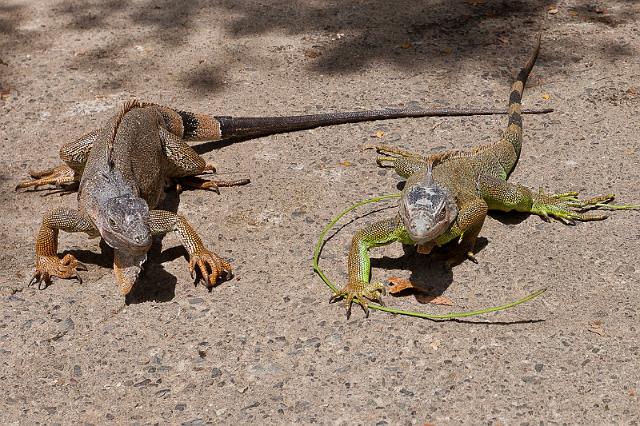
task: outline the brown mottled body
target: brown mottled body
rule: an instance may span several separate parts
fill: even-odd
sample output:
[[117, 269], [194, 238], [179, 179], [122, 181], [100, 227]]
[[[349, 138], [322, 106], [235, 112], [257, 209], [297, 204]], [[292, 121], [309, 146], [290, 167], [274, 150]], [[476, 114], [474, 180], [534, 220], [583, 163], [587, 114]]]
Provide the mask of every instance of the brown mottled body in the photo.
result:
[[[205, 128], [197, 130], [192, 122], [186, 126], [179, 112], [163, 107], [134, 101], [125, 105], [122, 111], [103, 127], [64, 147], [60, 152], [67, 164], [47, 172], [56, 175], [56, 184], [79, 182], [78, 209], [56, 209], [46, 214], [36, 240], [36, 269], [32, 283], [50, 283], [51, 277], [70, 278], [77, 277], [77, 270], [83, 266], [70, 253], [60, 260], [57, 256], [58, 230], [69, 232], [84, 232], [92, 236], [102, 236], [114, 250], [114, 272], [122, 293], [127, 295], [134, 285], [154, 235], [175, 232], [190, 255], [190, 269], [193, 274], [197, 268], [208, 286], [214, 285], [219, 277], [231, 271], [230, 265], [206, 248], [197, 234], [184, 217], [162, 210], [155, 210], [162, 197], [167, 178], [192, 177], [213, 169], [180, 137], [185, 135], [185, 128], [190, 129], [192, 138], [219, 136], [219, 128], [201, 118], [199, 123], [207, 123]], [[39, 180], [30, 182], [22, 187], [50, 183], [44, 172], [37, 174]], [[190, 118], [199, 116], [191, 113]]]

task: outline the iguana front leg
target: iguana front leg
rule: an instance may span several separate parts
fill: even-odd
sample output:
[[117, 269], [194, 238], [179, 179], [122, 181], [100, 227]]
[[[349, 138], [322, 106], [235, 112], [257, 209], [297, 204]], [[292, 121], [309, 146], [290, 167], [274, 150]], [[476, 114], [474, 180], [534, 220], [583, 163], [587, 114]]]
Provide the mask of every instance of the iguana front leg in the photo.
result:
[[36, 284], [40, 287], [44, 281], [45, 286], [51, 284], [51, 277], [57, 277], [66, 279], [75, 278], [81, 281], [77, 273], [78, 270], [86, 270], [85, 266], [79, 262], [73, 255], [67, 254], [61, 260], [57, 255], [59, 229], [68, 232], [85, 232], [91, 234], [97, 232], [91, 221], [84, 217], [76, 210], [64, 208], [59, 208], [49, 212], [44, 216], [41, 227], [36, 239], [35, 250], [36, 257], [35, 266], [35, 271], [30, 281], [29, 286]]
[[216, 254], [207, 249], [198, 235], [184, 217], [168, 211], [160, 210], [152, 210], [150, 213], [150, 226], [152, 234], [157, 235], [165, 234], [169, 232], [176, 232], [182, 244], [189, 254], [189, 266], [192, 278], [196, 272], [196, 266], [208, 288], [213, 287], [220, 276], [231, 276], [231, 265], [225, 261]]
[[462, 251], [466, 257], [475, 263], [478, 263], [474, 253], [476, 241], [482, 227], [488, 211], [487, 203], [483, 199], [477, 198], [473, 198], [461, 204], [456, 219], [446, 232], [439, 236], [435, 241], [438, 246], [443, 245], [457, 238]]
[[381, 303], [381, 297], [385, 291], [382, 283], [370, 283], [370, 258], [368, 252], [371, 248], [385, 245], [398, 241], [408, 244], [414, 244], [407, 237], [400, 219], [397, 215], [396, 217], [382, 220], [367, 226], [356, 233], [353, 237], [348, 259], [348, 267], [349, 281], [345, 287], [333, 295], [330, 301], [334, 302], [344, 298], [347, 309], [347, 317], [351, 316], [351, 308], [354, 298], [361, 305], [367, 317], [369, 313], [367, 299]]
[[573, 224], [577, 221], [589, 221], [606, 219], [607, 215], [585, 213], [586, 210], [597, 209], [639, 209], [640, 206], [628, 205], [612, 205], [608, 203], [614, 199], [614, 195], [609, 195], [594, 197], [588, 200], [578, 200], [576, 191], [562, 194], [548, 195], [540, 191], [536, 193], [519, 184], [513, 184], [491, 176], [480, 176], [478, 183], [478, 188], [482, 197], [486, 201], [490, 208], [507, 212], [513, 210], [526, 213], [532, 213], [545, 218], [553, 217], [567, 224]]

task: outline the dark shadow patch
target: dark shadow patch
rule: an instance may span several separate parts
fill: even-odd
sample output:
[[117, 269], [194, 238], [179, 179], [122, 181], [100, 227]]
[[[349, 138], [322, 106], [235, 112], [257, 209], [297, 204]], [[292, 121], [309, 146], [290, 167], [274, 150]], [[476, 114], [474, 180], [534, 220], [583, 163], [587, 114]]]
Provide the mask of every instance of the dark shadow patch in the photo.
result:
[[[43, 35], [42, 31], [21, 30], [20, 27], [30, 16], [30, 12], [25, 6], [17, 5], [0, 5], [0, 43], [0, 53], [7, 52], [14, 54], [18, 52], [32, 51], [35, 44], [41, 40]], [[6, 58], [0, 57], [0, 59], [6, 66]], [[0, 67], [0, 71], [4, 70]]]
[[473, 6], [467, 2], [457, 1], [434, 5], [432, 1], [415, 1], [404, 7], [396, 3], [383, 0], [363, 2], [353, 0], [325, 4], [321, 7], [301, 1], [275, 1], [268, 4], [243, 3], [227, 0], [220, 3], [238, 16], [229, 20], [227, 31], [235, 37], [243, 37], [278, 31], [288, 34], [307, 34], [318, 54], [310, 66], [311, 70], [322, 73], [348, 73], [357, 71], [379, 62], [390, 63], [402, 68], [423, 68], [439, 61], [456, 61], [473, 56], [486, 45], [495, 44], [494, 27], [500, 23], [511, 27], [516, 19], [531, 35], [538, 31], [534, 18], [538, 19], [546, 13], [546, 8], [554, 2], [550, 0], [518, 1], [503, 1]]
[[72, 29], [83, 30], [106, 27], [110, 26], [114, 16], [126, 9], [127, 3], [123, 0], [103, 0], [105, 1], [94, 2], [90, 1], [76, 2], [69, 1], [62, 3], [57, 11], [62, 13], [71, 17], [71, 21], [67, 27]]
[[625, 43], [619, 40], [606, 42], [603, 46], [603, 49], [606, 56], [613, 58], [619, 58], [624, 57], [631, 58], [637, 56], [637, 51], [632, 47], [630, 43]]
[[194, 31], [193, 20], [200, 14], [199, 9], [203, 8], [198, 1], [150, 0], [129, 15], [133, 23], [140, 26], [152, 29], [151, 35], [155, 40], [159, 41], [168, 46], [177, 47], [185, 44], [188, 40], [189, 35]]
[[491, 210], [488, 214], [490, 217], [498, 221], [503, 224], [508, 225], [516, 225], [522, 222], [528, 218], [532, 214], [512, 211], [510, 212], [506, 212]]
[[148, 302], [148, 301], [159, 302], [167, 302], [173, 300], [175, 296], [175, 290], [177, 283], [177, 278], [165, 270], [160, 260], [162, 253], [161, 249], [162, 243], [161, 238], [154, 238], [154, 241], [148, 253], [148, 258], [144, 265], [143, 270], [138, 279], [131, 292], [126, 296], [125, 301], [126, 305]]
[[[384, 269], [404, 269], [412, 271], [409, 280], [418, 291], [407, 290], [400, 293], [395, 297], [413, 295], [418, 303], [425, 304], [423, 296], [437, 297], [443, 294], [453, 282], [453, 268], [465, 261], [469, 261], [459, 248], [455, 241], [440, 247], [435, 247], [432, 252], [426, 255], [418, 253], [415, 246], [403, 245], [404, 255], [400, 258], [381, 257], [383, 258], [371, 258], [371, 266]], [[488, 239], [481, 237], [476, 242], [474, 253], [478, 253], [488, 245]]]
[[0, 33], [9, 35], [14, 34], [17, 30], [18, 25], [20, 24], [23, 19], [23, 11], [24, 7], [16, 5], [0, 5]]
[[200, 95], [205, 96], [218, 92], [223, 88], [225, 77], [225, 72], [222, 68], [211, 65], [204, 65], [184, 74], [181, 79], [184, 85]]
[[67, 250], [61, 253], [61, 257], [68, 253], [72, 254], [74, 256], [82, 263], [96, 265], [106, 269], [113, 270], [113, 249], [110, 247], [101, 239], [99, 244], [100, 250], [100, 254], [89, 250], [80, 249], [82, 250]]
[[[175, 296], [175, 288], [177, 284], [177, 278], [166, 271], [162, 265], [164, 259], [169, 259], [162, 253], [162, 242], [166, 234], [154, 237], [153, 243], [148, 253], [147, 261], [145, 262], [143, 270], [138, 279], [131, 292], [125, 299], [126, 304], [134, 304], [143, 303], [148, 301], [161, 302], [167, 302], [172, 300]], [[175, 190], [175, 187], [170, 187], [166, 189], [164, 198], [156, 208], [172, 212], [177, 213], [180, 201], [179, 196]]]
[[627, 5], [624, 1], [609, 1], [605, 3], [601, 2], [581, 2], [577, 5], [569, 8], [569, 14], [575, 20], [584, 21], [603, 25], [614, 28], [635, 20], [637, 16], [637, 12], [632, 9], [630, 4], [634, 1], [626, 1]]

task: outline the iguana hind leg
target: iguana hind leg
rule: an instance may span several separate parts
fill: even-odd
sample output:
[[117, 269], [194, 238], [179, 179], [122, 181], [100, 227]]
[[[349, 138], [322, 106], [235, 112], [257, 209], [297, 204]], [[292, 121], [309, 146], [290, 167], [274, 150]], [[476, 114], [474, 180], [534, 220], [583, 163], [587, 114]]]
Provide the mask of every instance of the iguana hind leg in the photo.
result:
[[[220, 277], [231, 277], [231, 265], [205, 247], [201, 239], [184, 217], [168, 211], [160, 210], [152, 210], [150, 213], [150, 226], [151, 230], [154, 235], [161, 235], [172, 231], [176, 233], [189, 255], [189, 268], [193, 278], [196, 273], [196, 268], [200, 274], [207, 287], [210, 288], [216, 284]], [[196, 283], [201, 278], [196, 277]]]
[[75, 185], [79, 183], [85, 164], [98, 134], [98, 129], [86, 134], [74, 141], [63, 145], [60, 149], [59, 155], [65, 164], [41, 171], [30, 171], [31, 180], [20, 182], [15, 189], [36, 188], [47, 185], [53, 185], [59, 187], [65, 187]]
[[640, 209], [640, 205], [615, 205], [609, 203], [614, 199], [614, 195], [604, 195], [585, 200], [577, 199], [578, 192], [572, 192], [548, 195], [540, 191], [536, 193], [521, 185], [510, 183], [494, 177], [485, 175], [479, 178], [478, 187], [482, 197], [488, 204], [490, 209], [499, 210], [507, 212], [513, 210], [521, 212], [536, 214], [546, 219], [553, 217], [567, 224], [573, 224], [577, 221], [590, 221], [607, 219], [608, 215], [600, 214], [586, 213], [586, 211], [597, 210]]
[[199, 155], [183, 140], [165, 129], [160, 129], [160, 136], [165, 154], [169, 162], [171, 167], [169, 175], [176, 180], [176, 187], [179, 192], [186, 188], [195, 189], [212, 190], [219, 193], [218, 187], [225, 187], [243, 185], [249, 183], [249, 179], [229, 180], [218, 180], [214, 179], [208, 180], [195, 177], [198, 175], [206, 174], [215, 172], [215, 166], [209, 164]]
[[63, 187], [79, 183], [76, 179], [76, 172], [67, 165], [61, 165], [53, 168], [40, 171], [31, 171], [30, 174], [33, 180], [21, 181], [15, 188], [16, 190], [21, 189], [32, 188], [36, 189], [41, 186], [52, 185], [59, 187]]
[[186, 177], [175, 178], [176, 188], [177, 192], [179, 193], [186, 189], [201, 190], [210, 190], [219, 193], [219, 187], [228, 187], [245, 185], [250, 183], [250, 179], [224, 180], [209, 180], [194, 176], [188, 176]]

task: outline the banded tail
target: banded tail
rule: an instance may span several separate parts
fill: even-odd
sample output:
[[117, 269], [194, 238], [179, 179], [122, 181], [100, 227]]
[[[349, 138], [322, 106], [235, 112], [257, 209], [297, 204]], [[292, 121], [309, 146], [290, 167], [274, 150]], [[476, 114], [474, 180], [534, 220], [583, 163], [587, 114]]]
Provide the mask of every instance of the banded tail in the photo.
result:
[[514, 168], [520, 155], [522, 144], [522, 134], [523, 130], [522, 121], [522, 113], [521, 102], [523, 93], [527, 79], [535, 63], [539, 53], [541, 40], [541, 35], [538, 35], [537, 44], [527, 63], [519, 72], [515, 81], [512, 85], [509, 100], [508, 111], [509, 119], [508, 126], [503, 136], [503, 140], [508, 141], [514, 148], [516, 156], [515, 161], [511, 167], [509, 172]]

